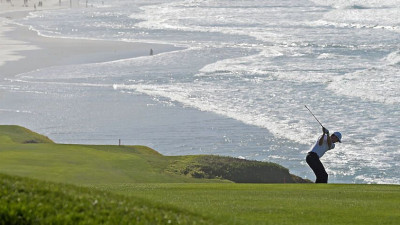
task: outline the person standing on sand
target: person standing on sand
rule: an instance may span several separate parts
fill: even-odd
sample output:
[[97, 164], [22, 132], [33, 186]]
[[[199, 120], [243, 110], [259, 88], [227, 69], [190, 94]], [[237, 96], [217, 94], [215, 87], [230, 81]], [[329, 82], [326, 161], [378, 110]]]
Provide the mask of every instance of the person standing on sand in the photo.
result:
[[319, 137], [317, 141], [316, 142], [308, 153], [306, 159], [307, 164], [309, 165], [315, 174], [316, 175], [316, 179], [315, 183], [327, 183], [328, 181], [328, 175], [323, 165], [320, 160], [321, 157], [328, 151], [335, 148], [335, 144], [333, 144], [337, 142], [341, 143], [341, 140], [342, 136], [340, 132], [334, 132], [330, 137], [329, 133], [329, 129], [328, 131], [325, 127], [322, 127], [323, 135]]

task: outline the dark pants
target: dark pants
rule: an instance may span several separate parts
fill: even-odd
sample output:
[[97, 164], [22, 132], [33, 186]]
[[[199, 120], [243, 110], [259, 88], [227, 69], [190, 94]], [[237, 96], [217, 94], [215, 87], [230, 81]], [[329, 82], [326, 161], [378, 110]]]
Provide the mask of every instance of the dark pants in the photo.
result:
[[315, 174], [317, 179], [315, 183], [327, 183], [328, 179], [328, 175], [326, 172], [324, 167], [319, 158], [317, 154], [313, 152], [309, 152], [306, 158], [306, 161], [307, 163], [311, 168]]

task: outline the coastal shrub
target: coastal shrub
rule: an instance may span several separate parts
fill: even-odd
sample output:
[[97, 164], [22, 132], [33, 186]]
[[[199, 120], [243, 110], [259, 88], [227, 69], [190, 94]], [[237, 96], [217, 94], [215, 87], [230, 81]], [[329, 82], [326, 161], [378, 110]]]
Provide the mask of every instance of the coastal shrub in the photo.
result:
[[191, 176], [195, 178], [220, 179], [225, 179], [239, 183], [305, 183], [309, 181], [296, 176], [289, 173], [289, 170], [275, 163], [256, 161], [223, 156], [205, 155], [192, 157], [191, 156], [190, 160], [178, 161], [182, 164], [180, 172], [185, 175]]

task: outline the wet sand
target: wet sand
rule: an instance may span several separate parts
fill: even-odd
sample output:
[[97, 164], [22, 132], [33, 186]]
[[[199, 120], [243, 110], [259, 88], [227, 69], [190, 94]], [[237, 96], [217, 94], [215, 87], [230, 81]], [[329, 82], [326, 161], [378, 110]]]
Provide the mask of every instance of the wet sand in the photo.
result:
[[[0, 56], [0, 79], [14, 76], [23, 73], [42, 68], [63, 65], [93, 63], [111, 61], [142, 56], [150, 55], [150, 49], [153, 49], [154, 54], [170, 51], [177, 50], [176, 46], [150, 43], [136, 43], [117, 41], [94, 40], [54, 38], [40, 36], [36, 31], [31, 30], [27, 27], [21, 26], [14, 23], [13, 20], [27, 16], [30, 10], [23, 7], [12, 7], [8, 11], [3, 8], [0, 12], [0, 41], [1, 45]], [[1, 4], [2, 8], [5, 5]]]

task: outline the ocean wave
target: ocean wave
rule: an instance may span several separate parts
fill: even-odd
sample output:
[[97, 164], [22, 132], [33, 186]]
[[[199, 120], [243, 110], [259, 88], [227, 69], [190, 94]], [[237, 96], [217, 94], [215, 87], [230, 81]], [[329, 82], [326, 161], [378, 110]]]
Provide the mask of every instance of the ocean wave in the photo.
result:
[[32, 114], [32, 111], [28, 110], [11, 109], [0, 109], [0, 112], [4, 112], [19, 113]]
[[378, 7], [398, 7], [398, 2], [395, 0], [310, 0], [318, 5], [329, 6], [336, 8], [343, 8], [362, 9], [366, 9]]
[[396, 104], [400, 103], [400, 97], [398, 93], [398, 85], [400, 81], [400, 51], [396, 51], [389, 54], [381, 60], [381, 65], [372, 67], [367, 69], [360, 70], [340, 76], [333, 77], [333, 82], [329, 84], [327, 88], [335, 92], [336, 94], [357, 97], [370, 101], [380, 102], [387, 104]]
[[351, 73], [340, 76], [333, 78], [333, 82], [329, 84], [327, 88], [332, 91], [333, 91], [338, 95], [345, 95], [353, 97], [358, 97], [365, 100], [370, 101], [383, 103], [392, 105], [400, 103], [400, 97], [398, 93], [398, 84], [400, 81], [400, 70], [397, 68], [372, 68]]
[[[155, 97], [162, 97], [202, 111], [212, 112], [221, 115], [240, 121], [246, 124], [252, 125], [268, 129], [274, 136], [294, 141], [303, 144], [311, 143], [312, 139], [307, 135], [309, 127], [303, 119], [294, 119], [294, 111], [290, 112], [285, 109], [276, 105], [273, 107], [275, 101], [280, 101], [278, 96], [276, 96], [272, 93], [265, 93], [264, 88], [255, 83], [253, 90], [254, 94], [248, 93], [244, 95], [244, 91], [249, 91], [245, 84], [232, 89], [232, 83], [219, 84], [211, 87], [209, 83], [199, 82], [194, 84], [155, 85], [133, 84], [113, 84], [115, 90], [131, 90]], [[292, 102], [291, 105], [295, 108], [300, 107]]]
[[387, 65], [394, 66], [399, 66], [400, 64], [400, 51], [397, 51], [390, 53], [388, 56], [384, 58], [384, 61], [388, 62], [387, 63]]

